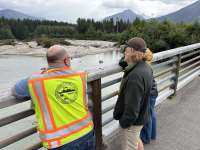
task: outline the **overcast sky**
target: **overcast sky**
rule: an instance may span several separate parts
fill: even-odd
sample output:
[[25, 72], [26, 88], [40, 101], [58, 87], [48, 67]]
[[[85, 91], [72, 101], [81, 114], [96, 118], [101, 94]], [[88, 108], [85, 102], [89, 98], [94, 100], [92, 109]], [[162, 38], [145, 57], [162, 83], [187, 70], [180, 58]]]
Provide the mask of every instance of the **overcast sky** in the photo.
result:
[[0, 0], [0, 9], [12, 9], [34, 16], [42, 17], [48, 19], [52, 20], [65, 21], [75, 23], [78, 17], [85, 18], [94, 18], [95, 20], [99, 20], [103, 19], [103, 18], [122, 11], [126, 9], [130, 9], [136, 13], [140, 14], [147, 17], [154, 17], [164, 15], [177, 10], [194, 2], [198, 0]]

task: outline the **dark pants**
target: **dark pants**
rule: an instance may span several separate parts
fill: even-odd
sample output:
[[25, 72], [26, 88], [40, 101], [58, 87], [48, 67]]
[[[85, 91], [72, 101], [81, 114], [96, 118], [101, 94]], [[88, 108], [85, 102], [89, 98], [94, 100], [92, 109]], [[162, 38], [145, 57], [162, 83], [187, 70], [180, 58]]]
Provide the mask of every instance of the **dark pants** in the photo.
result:
[[51, 149], [49, 150], [95, 150], [95, 138], [93, 130], [92, 132], [91, 132], [84, 136], [76, 140], [62, 146], [57, 148]]
[[144, 127], [142, 128], [140, 136], [143, 143], [146, 144], [150, 143], [151, 138], [152, 139], [156, 139], [156, 117], [155, 108], [154, 110], [156, 99], [158, 97], [154, 96], [150, 96], [149, 99], [150, 115], [148, 123], [144, 125]]

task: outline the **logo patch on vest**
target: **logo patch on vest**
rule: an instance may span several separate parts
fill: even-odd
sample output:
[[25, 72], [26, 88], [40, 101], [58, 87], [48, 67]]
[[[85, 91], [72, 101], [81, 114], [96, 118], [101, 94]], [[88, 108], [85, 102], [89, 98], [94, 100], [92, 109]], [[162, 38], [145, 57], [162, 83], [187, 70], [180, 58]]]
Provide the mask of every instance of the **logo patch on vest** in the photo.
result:
[[61, 84], [57, 86], [55, 93], [55, 95], [57, 99], [58, 100], [62, 103], [65, 104], [69, 104], [73, 102], [77, 99], [78, 95], [78, 88], [74, 83], [70, 82], [65, 82], [61, 83]]

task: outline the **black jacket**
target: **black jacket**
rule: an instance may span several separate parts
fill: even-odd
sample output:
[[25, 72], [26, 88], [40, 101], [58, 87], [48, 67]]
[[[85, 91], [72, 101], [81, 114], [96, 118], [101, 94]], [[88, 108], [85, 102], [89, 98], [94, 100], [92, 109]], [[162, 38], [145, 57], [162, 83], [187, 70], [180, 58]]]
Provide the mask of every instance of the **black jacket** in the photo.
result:
[[[156, 96], [157, 98], [158, 95], [157, 84], [153, 76], [153, 81], [150, 94], [152, 96]], [[123, 69], [126, 69], [124, 68], [128, 66], [128, 65], [124, 60], [124, 56], [120, 59], [119, 64]]]
[[122, 81], [122, 83], [116, 105], [115, 104], [114, 112], [113, 117], [114, 115], [114, 119], [119, 120], [120, 125], [122, 128], [126, 128], [132, 125], [144, 125], [148, 120], [149, 116], [148, 97], [150, 96], [150, 92], [152, 85], [153, 75], [151, 67], [143, 61], [139, 61], [133, 68], [126, 72], [124, 74]]

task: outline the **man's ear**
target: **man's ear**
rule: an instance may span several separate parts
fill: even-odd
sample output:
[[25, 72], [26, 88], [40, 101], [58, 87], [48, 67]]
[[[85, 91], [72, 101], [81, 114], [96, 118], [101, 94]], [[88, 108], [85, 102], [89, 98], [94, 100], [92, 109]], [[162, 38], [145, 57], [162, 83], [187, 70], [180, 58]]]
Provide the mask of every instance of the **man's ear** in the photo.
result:
[[63, 58], [65, 59], [63, 60], [65, 65], [67, 66], [67, 58]]
[[70, 67], [70, 60], [66, 58], [64, 58], [64, 64], [68, 67]]

